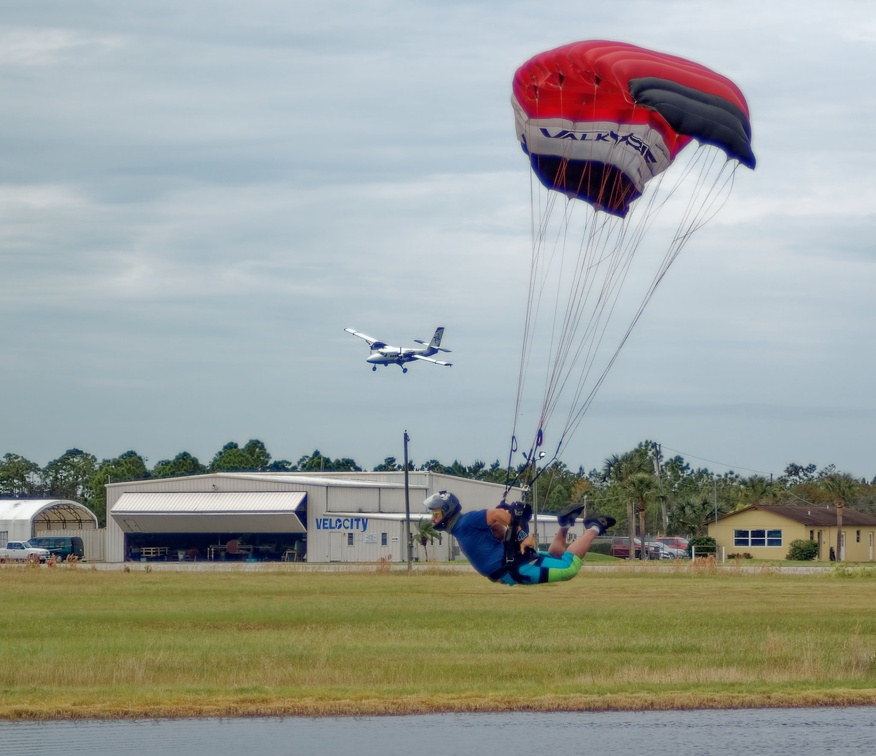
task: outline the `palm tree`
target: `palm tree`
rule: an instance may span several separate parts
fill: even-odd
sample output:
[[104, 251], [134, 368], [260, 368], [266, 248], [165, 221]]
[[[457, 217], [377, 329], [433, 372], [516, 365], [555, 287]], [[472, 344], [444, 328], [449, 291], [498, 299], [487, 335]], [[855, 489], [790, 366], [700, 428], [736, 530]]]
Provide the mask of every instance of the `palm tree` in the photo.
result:
[[[626, 489], [625, 482], [637, 474], [649, 474], [653, 467], [650, 455], [650, 446], [641, 443], [636, 449], [620, 455], [613, 455], [604, 461], [601, 476], [607, 482], [616, 484], [622, 489]], [[635, 531], [636, 529], [632, 501], [628, 501], [627, 508], [628, 529], [631, 547], [631, 559], [634, 555]]]
[[758, 475], [754, 475], [744, 480], [742, 491], [743, 500], [746, 505], [758, 504], [768, 500], [776, 498], [776, 489], [772, 480], [763, 476]]
[[428, 562], [428, 557], [427, 544], [433, 544], [436, 537], [440, 545], [442, 541], [442, 534], [434, 528], [433, 523], [429, 520], [421, 520], [416, 523], [416, 533], [415, 537], [423, 547], [426, 559]]
[[857, 494], [859, 487], [858, 481], [847, 473], [834, 473], [823, 478], [822, 483], [824, 487], [833, 498], [836, 510], [837, 528], [835, 557], [837, 561], [842, 561], [842, 528], [843, 510], [847, 502]]
[[[657, 488], [657, 483], [653, 474], [642, 472], [637, 472], [628, 477], [623, 484], [624, 489], [630, 495], [635, 507], [639, 522], [639, 532], [642, 544], [641, 551], [641, 560], [645, 560], [647, 556], [647, 550], [645, 540], [645, 514], [649, 498]], [[630, 549], [633, 555], [634, 550]]]

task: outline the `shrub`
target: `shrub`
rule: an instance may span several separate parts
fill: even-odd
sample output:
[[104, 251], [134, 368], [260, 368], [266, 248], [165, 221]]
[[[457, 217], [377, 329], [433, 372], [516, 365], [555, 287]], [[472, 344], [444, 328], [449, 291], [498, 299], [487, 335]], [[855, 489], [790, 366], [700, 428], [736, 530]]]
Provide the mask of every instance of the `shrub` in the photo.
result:
[[689, 540], [688, 549], [689, 554], [695, 554], [698, 556], [714, 555], [716, 552], [716, 540], [708, 536], [695, 536]]
[[596, 553], [606, 555], [611, 555], [611, 545], [610, 541], [600, 542], [594, 541], [589, 548], [588, 553]]
[[786, 559], [792, 561], [812, 561], [818, 556], [818, 542], [806, 539], [797, 539], [790, 543]]

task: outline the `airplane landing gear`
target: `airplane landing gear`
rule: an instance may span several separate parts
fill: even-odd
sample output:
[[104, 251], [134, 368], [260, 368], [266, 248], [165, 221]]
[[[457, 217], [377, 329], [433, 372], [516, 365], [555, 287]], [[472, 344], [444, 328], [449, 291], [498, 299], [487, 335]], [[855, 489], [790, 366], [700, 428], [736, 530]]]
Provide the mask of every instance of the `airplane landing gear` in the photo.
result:
[[372, 371], [376, 371], [377, 370], [377, 366], [375, 365], [372, 367]]

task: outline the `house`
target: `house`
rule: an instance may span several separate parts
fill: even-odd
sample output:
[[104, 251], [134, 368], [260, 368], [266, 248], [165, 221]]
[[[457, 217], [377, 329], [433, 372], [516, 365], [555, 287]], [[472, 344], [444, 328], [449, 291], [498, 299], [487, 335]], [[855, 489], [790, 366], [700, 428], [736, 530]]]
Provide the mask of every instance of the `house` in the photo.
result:
[[[815, 541], [819, 546], [817, 559], [826, 561], [830, 559], [831, 548], [836, 549], [837, 539], [837, 510], [833, 507], [771, 505], [755, 504], [723, 516], [708, 526], [708, 535], [715, 538], [719, 550], [727, 555], [748, 553], [759, 559], [785, 559], [791, 542], [801, 539]], [[843, 561], [862, 562], [874, 562], [874, 542], [876, 538], [876, 517], [844, 507], [842, 514], [839, 559]]]

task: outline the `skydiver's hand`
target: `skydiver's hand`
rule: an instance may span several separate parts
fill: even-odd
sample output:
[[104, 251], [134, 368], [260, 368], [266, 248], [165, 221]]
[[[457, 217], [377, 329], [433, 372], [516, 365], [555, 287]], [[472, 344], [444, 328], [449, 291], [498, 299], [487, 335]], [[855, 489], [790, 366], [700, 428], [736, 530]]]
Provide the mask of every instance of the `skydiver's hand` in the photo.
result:
[[534, 535], [527, 535], [524, 539], [520, 541], [520, 553], [525, 554], [529, 550], [535, 550], [535, 539]]

